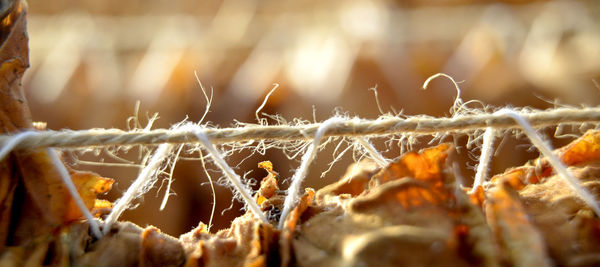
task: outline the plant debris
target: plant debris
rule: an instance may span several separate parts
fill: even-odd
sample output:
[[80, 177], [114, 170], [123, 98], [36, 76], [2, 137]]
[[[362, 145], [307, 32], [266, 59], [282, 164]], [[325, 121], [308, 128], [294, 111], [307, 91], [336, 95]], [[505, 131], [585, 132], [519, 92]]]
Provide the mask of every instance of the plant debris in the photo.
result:
[[[346, 175], [340, 180], [313, 193], [309, 188], [282, 230], [273, 229], [276, 222], [264, 224], [255, 221], [249, 213], [233, 221], [232, 227], [213, 234], [208, 233], [204, 224], [181, 238], [188, 255], [188, 266], [216, 266], [225, 265], [248, 266], [418, 266], [433, 265], [456, 266], [592, 266], [600, 263], [600, 223], [593, 213], [557, 175], [552, 175], [551, 166], [542, 158], [532, 161], [524, 166], [507, 170], [504, 174], [496, 175], [492, 180], [469, 195], [470, 188], [463, 188], [456, 183], [452, 170], [454, 147], [448, 143], [418, 152], [409, 152], [384, 168], [379, 168], [374, 162], [362, 161], [350, 166]], [[583, 137], [556, 151], [574, 174], [594, 195], [598, 195], [600, 183], [596, 181], [600, 171], [595, 165], [598, 158], [599, 132], [589, 132]], [[270, 193], [267, 198], [259, 192], [257, 199], [265, 198], [261, 204], [264, 211], [280, 206], [283, 196]], [[270, 164], [265, 168], [268, 172], [259, 191], [273, 192], [274, 173]]]

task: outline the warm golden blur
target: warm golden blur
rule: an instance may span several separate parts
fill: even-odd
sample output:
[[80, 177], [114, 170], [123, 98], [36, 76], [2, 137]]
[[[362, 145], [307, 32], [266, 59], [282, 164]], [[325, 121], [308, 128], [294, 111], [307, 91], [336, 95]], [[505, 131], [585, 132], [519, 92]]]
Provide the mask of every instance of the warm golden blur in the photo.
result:
[[[373, 119], [381, 113], [370, 88], [376, 87], [383, 112], [446, 116], [457, 92], [451, 83], [443, 79], [435, 80], [427, 91], [420, 90], [426, 78], [438, 72], [447, 73], [459, 81], [464, 101], [476, 99], [490, 105], [547, 108], [554, 106], [546, 100], [558, 100], [559, 104], [596, 106], [600, 103], [600, 92], [593, 79], [600, 80], [600, 4], [595, 1], [539, 1], [511, 0], [499, 1], [439, 0], [271, 1], [228, 0], [220, 1], [127, 1], [62, 0], [58, 1], [30, 1], [29, 26], [31, 65], [24, 82], [34, 119], [48, 122], [49, 129], [126, 128], [126, 119], [133, 114], [136, 101], [141, 101], [141, 114], [159, 112], [160, 118], [154, 127], [167, 127], [186, 118], [196, 122], [203, 115], [206, 103], [194, 72], [205, 87], [214, 89], [214, 101], [206, 120], [221, 126], [231, 125], [234, 121], [255, 122], [255, 111], [275, 82], [280, 85], [262, 111], [289, 119], [300, 118], [311, 120], [323, 120], [334, 114], [337, 107], [350, 115]], [[125, 212], [123, 219], [132, 220], [141, 225], [152, 224], [173, 235], [187, 232], [201, 220], [208, 223], [213, 198], [199, 161], [181, 161], [175, 170], [174, 195], [163, 212], [158, 211], [163, 192], [150, 191], [137, 209]], [[235, 170], [257, 180], [267, 175], [256, 164], [267, 159], [273, 161], [275, 170], [285, 178], [299, 165], [298, 160], [287, 160], [280, 151], [270, 151], [246, 160]], [[536, 151], [527, 151], [527, 140], [506, 138], [493, 161], [491, 173], [498, 173], [537, 155]], [[318, 174], [328, 168], [334, 146], [320, 154], [306, 185], [318, 187], [339, 178], [352, 158], [349, 154], [321, 180]], [[90, 169], [117, 180], [110, 197], [118, 198], [138, 172], [136, 168], [79, 165], [78, 169]], [[218, 187], [216, 229], [226, 227], [241, 206], [237, 203], [221, 217], [221, 212], [232, 203], [227, 189]], [[237, 165], [246, 155], [235, 155], [227, 161]], [[393, 148], [383, 154], [391, 158], [398, 156], [398, 150]], [[469, 179], [473, 172], [465, 166], [462, 174]], [[469, 152], [462, 148], [459, 152], [466, 159]], [[465, 165], [476, 163], [465, 159]], [[214, 171], [213, 178], [221, 176]]]

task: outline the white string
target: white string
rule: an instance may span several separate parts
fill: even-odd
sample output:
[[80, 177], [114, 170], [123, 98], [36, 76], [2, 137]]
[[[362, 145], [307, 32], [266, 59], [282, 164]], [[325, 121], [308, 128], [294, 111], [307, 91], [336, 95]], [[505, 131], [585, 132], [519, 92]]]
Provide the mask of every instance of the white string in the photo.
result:
[[387, 166], [389, 164], [389, 160], [388, 160], [384, 157], [375, 149], [371, 143], [370, 143], [365, 139], [361, 137], [358, 137], [357, 140], [369, 154], [374, 161], [381, 167], [383, 168]]
[[106, 219], [103, 229], [103, 233], [106, 235], [110, 230], [112, 224], [117, 221], [118, 217], [122, 214], [124, 210], [128, 208], [133, 200], [143, 194], [146, 189], [147, 191], [154, 180], [157, 171], [165, 158], [170, 155], [170, 153], [174, 146], [173, 144], [160, 144], [153, 154], [148, 163], [141, 171], [136, 179], [126, 192], [115, 204], [111, 212]]
[[293, 175], [291, 184], [287, 191], [287, 195], [285, 199], [282, 213], [279, 221], [278, 228], [282, 229], [285, 221], [290, 211], [296, 204], [299, 198], [300, 191], [300, 187], [308, 172], [308, 168], [315, 157], [321, 140], [326, 131], [332, 126], [345, 121], [339, 117], [333, 117], [320, 124], [320, 125], [315, 134], [311, 145], [302, 157], [301, 164], [300, 166]]
[[36, 131], [25, 131], [19, 133], [15, 135], [4, 144], [0, 150], [0, 161], [4, 159], [8, 153], [10, 153], [15, 147], [16, 146], [25, 139], [31, 136], [34, 136], [38, 134]]
[[179, 158], [179, 156], [184, 146], [185, 145], [180, 145], [178, 149], [173, 158], [169, 173], [167, 187], [165, 191], [165, 194], [162, 201], [161, 205], [159, 209], [160, 211], [164, 210], [165, 207], [167, 203], [168, 199], [171, 194], [171, 186], [174, 179], [173, 180], [173, 175], [176, 164]]
[[494, 129], [491, 127], [487, 127], [485, 132], [483, 136], [483, 143], [482, 145], [480, 159], [475, 176], [474, 183], [470, 193], [474, 193], [477, 188], [478, 187], [483, 185], [487, 178], [489, 168], [489, 164], [491, 160], [493, 148], [494, 134]]
[[575, 192], [587, 205], [591, 207], [598, 217], [600, 217], [600, 208], [593, 195], [590, 194], [585, 188], [581, 186], [579, 181], [570, 173], [561, 161], [552, 151], [551, 146], [542, 140], [542, 139], [531, 126], [527, 120], [518, 113], [510, 109], [504, 108], [494, 113], [495, 115], [502, 116], [508, 116], [517, 122], [522, 126], [523, 130], [529, 138], [534, 146], [544, 155], [553, 167], [553, 168], [571, 187]]
[[214, 146], [203, 131], [201, 126], [192, 124], [187, 124], [180, 127], [180, 130], [188, 129], [192, 129], [194, 134], [203, 145], [207, 152], [209, 152], [215, 163], [224, 173], [234, 187], [240, 194], [253, 214], [264, 223], [268, 223], [268, 220], [252, 197], [250, 191], [243, 183], [241, 179], [225, 161], [222, 155]]
[[[344, 136], [348, 137], [367, 136], [378, 137], [409, 134], [415, 136], [438, 134], [471, 134], [477, 130], [492, 127], [497, 130], [507, 130], [519, 128], [519, 124], [505, 116], [499, 116], [481, 111], [470, 110], [471, 114], [454, 116], [450, 118], [440, 118], [421, 116], [402, 117], [385, 115], [373, 120], [354, 118], [345, 118], [343, 124], [336, 125], [334, 129], [325, 134], [325, 136]], [[45, 147], [81, 147], [123, 145], [156, 145], [164, 143], [187, 143], [196, 142], [194, 134], [190, 131], [175, 131], [171, 129], [158, 129], [146, 131], [125, 131], [117, 129], [90, 129], [86, 130], [37, 131], [35, 135], [26, 137], [15, 145], [11, 150], [29, 149]], [[320, 124], [316, 123], [308, 124], [297, 123], [288, 125], [258, 125], [246, 124], [242, 127], [224, 128], [202, 128], [202, 132], [215, 144], [256, 140], [288, 141], [307, 140], [315, 134]], [[569, 108], [545, 110], [532, 110], [522, 111], [521, 116], [531, 122], [532, 127], [539, 128], [549, 126], [564, 125], [580, 125], [584, 123], [596, 125], [600, 123], [600, 107]], [[0, 135], [0, 144], [4, 147], [16, 135]]]
[[257, 109], [255, 112], [255, 115], [258, 123], [262, 125], [263, 123], [261, 119], [260, 120], [259, 112], [263, 109], [272, 93], [279, 87], [279, 84], [275, 83], [273, 88], [268, 92], [264, 99], [262, 103]]
[[83, 201], [76, 188], [66, 168], [63, 163], [59, 158], [57, 154], [53, 149], [47, 148], [46, 151], [52, 163], [56, 168], [62, 180], [75, 202], [75, 203], [89, 223], [91, 231], [94, 237], [100, 239], [103, 235], [100, 231], [99, 225]]

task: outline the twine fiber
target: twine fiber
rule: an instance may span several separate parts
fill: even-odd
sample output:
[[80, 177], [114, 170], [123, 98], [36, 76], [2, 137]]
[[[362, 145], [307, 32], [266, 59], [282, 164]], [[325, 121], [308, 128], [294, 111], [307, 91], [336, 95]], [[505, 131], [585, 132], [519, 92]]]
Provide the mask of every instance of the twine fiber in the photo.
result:
[[[409, 133], [420, 135], [446, 133], [451, 134], [471, 132], [488, 127], [507, 130], [520, 128], [519, 124], [506, 114], [485, 113], [439, 118], [424, 116], [401, 117], [395, 116], [385, 116], [372, 120], [356, 118], [346, 118], [329, 127], [323, 137], [342, 136], [384, 136]], [[89, 129], [83, 130], [37, 131], [24, 137], [14, 145], [13, 150], [29, 149], [47, 147], [78, 147], [128, 145], [155, 145], [165, 143], [195, 143], [200, 142], [194, 131], [178, 129], [159, 129], [144, 131], [137, 130], [131, 131], [125, 131], [117, 129]], [[305, 140], [311, 140], [322, 123], [312, 123], [300, 125], [268, 125], [246, 124], [242, 127], [220, 128], [203, 128], [203, 134], [215, 144], [256, 140], [277, 140], [282, 141]], [[522, 110], [518, 113], [535, 128], [560, 125], [579, 125], [587, 123], [595, 124], [600, 123], [600, 107], [586, 107], [584, 108], [559, 108], [540, 111], [536, 110]], [[0, 142], [4, 147], [14, 136], [12, 135], [0, 135]]]

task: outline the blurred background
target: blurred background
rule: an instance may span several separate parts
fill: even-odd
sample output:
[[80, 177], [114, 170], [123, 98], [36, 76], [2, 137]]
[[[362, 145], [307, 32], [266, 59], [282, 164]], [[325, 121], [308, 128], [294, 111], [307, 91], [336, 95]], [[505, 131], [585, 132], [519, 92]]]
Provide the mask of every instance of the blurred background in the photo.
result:
[[[299, 118], [322, 121], [340, 110], [352, 116], [375, 118], [381, 114], [371, 89], [376, 87], [383, 112], [402, 112], [408, 115], [448, 116], [457, 92], [447, 79], [436, 79], [426, 91], [421, 90], [422, 83], [434, 73], [445, 72], [459, 81], [464, 101], [476, 99], [493, 106], [526, 106], [543, 109], [559, 104], [597, 106], [600, 102], [599, 86], [600, 77], [600, 1], [537, 1], [517, 0], [495, 1], [449, 0], [260, 1], [242, 0], [207, 1], [73, 0], [33, 1], [29, 3], [29, 29], [31, 66], [23, 82], [35, 121], [47, 121], [50, 129], [127, 128], [127, 118], [134, 114], [136, 102], [140, 101], [140, 118], [158, 111], [160, 118], [153, 127], [165, 128], [186, 118], [196, 122], [203, 115], [206, 103], [194, 71], [205, 88], [214, 90], [214, 101], [206, 120], [222, 127], [231, 126], [235, 121], [256, 123], [255, 111], [275, 82], [280, 85], [262, 111], [289, 119]], [[178, 195], [171, 197], [164, 211], [157, 211], [164, 191], [150, 191], [135, 210], [126, 211], [122, 218], [143, 226], [151, 224], [174, 236], [187, 232], [202, 221], [208, 224], [213, 198], [200, 162], [181, 160], [175, 168], [173, 190]], [[267, 174], [256, 166], [262, 160], [271, 160], [282, 177], [289, 177], [300, 161], [286, 159], [281, 151], [267, 150], [265, 156], [236, 153], [227, 160], [241, 174], [258, 181]], [[506, 167], [517, 166], [538, 155], [523, 138], [506, 137], [493, 160], [491, 174], [501, 173]], [[305, 185], [319, 188], [338, 179], [353, 160], [351, 155], [344, 156], [323, 179], [318, 177], [332, 159], [333, 144], [320, 154]], [[81, 163], [74, 168], [94, 171], [118, 180], [107, 198], [115, 200], [124, 192], [138, 172], [138, 168], [97, 166]], [[241, 204], [232, 201], [228, 188], [217, 187], [216, 208], [213, 231], [227, 227], [232, 219], [240, 214]], [[470, 182], [478, 151], [459, 149], [463, 176]], [[386, 150], [381, 139], [377, 145], [389, 159], [400, 155], [396, 146]], [[104, 156], [84, 155], [81, 159], [99, 162]], [[457, 144], [465, 144], [466, 138], [456, 137]], [[555, 147], [570, 140], [554, 140]], [[544, 132], [551, 137], [555, 131], [550, 129]], [[213, 179], [221, 176], [218, 172], [212, 172]]]

